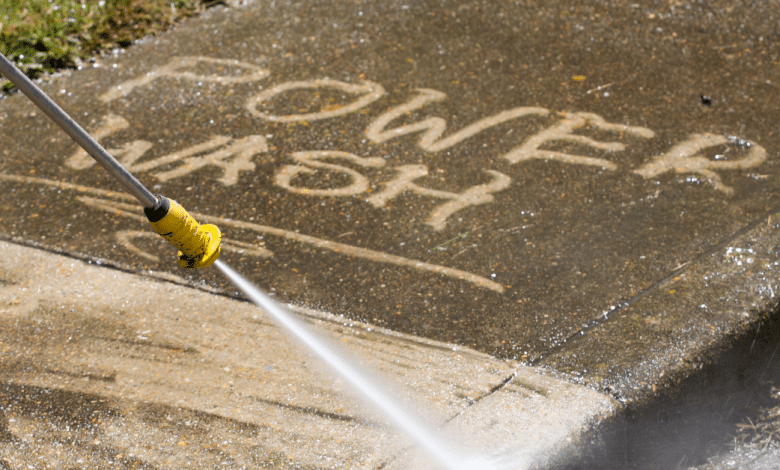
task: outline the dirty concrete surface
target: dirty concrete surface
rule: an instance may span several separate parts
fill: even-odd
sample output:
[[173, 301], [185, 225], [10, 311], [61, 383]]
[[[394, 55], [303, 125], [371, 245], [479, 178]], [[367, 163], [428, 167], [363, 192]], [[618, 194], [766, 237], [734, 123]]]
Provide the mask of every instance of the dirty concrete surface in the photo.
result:
[[[499, 359], [545, 367], [626, 404], [647, 401], [676, 386], [758, 322], [777, 291], [778, 134], [780, 86], [778, 12], [773, 2], [320, 2], [255, 2], [234, 9], [214, 8], [170, 33], [150, 38], [42, 86], [150, 188], [175, 199], [204, 222], [217, 223], [225, 234], [224, 260], [279, 299], [411, 335], [467, 347]], [[7, 240], [209, 290], [238, 295], [216, 270], [181, 272], [167, 246], [151, 234], [136, 204], [30, 103], [17, 94], [0, 103], [2, 237]]]

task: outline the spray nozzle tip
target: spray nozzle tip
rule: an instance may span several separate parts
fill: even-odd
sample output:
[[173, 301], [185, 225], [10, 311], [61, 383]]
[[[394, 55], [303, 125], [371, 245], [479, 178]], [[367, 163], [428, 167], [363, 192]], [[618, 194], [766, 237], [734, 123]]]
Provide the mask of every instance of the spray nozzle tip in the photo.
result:
[[201, 225], [177, 202], [158, 195], [158, 203], [155, 207], [145, 209], [146, 215], [155, 231], [179, 249], [178, 258], [180, 266], [189, 269], [206, 267], [212, 264], [218, 257], [221, 252], [221, 232], [217, 226], [210, 224]]

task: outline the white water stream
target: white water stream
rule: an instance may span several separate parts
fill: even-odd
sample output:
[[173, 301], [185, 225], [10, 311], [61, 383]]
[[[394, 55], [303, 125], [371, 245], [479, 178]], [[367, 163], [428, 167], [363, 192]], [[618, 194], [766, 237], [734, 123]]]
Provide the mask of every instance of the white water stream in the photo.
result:
[[257, 305], [270, 315], [286, 330], [293, 335], [333, 369], [339, 376], [345, 380], [368, 402], [382, 412], [391, 424], [401, 431], [443, 467], [448, 470], [495, 470], [495, 466], [485, 458], [469, 458], [460, 454], [451, 443], [445, 441], [384, 392], [353, 364], [348, 361], [326, 345], [323, 341], [305, 327], [288, 312], [239, 274], [219, 259], [213, 263], [242, 291]]

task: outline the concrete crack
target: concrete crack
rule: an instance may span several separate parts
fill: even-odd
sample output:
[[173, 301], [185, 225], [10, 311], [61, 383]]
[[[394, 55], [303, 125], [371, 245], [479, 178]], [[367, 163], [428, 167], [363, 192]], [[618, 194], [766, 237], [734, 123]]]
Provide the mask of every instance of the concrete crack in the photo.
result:
[[509, 376], [492, 387], [487, 391], [478, 397], [469, 401], [466, 407], [449, 418], [445, 420], [442, 426], [453, 421], [462, 414], [469, 408], [477, 403], [483, 399], [499, 391], [509, 384], [517, 375], [517, 371], [513, 371]]

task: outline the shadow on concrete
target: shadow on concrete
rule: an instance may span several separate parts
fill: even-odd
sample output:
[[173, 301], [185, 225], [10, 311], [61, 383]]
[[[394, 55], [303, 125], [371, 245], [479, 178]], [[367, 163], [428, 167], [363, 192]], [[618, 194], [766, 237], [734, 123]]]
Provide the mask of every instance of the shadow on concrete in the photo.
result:
[[772, 437], [766, 426], [756, 428], [756, 433], [740, 432], [740, 425], [758, 423], [761, 419], [761, 411], [779, 406], [778, 398], [773, 398], [772, 387], [780, 387], [780, 303], [776, 303], [772, 310], [763, 314], [746, 335], [730, 339], [731, 345], [712, 360], [702, 366], [698, 372], [680, 381], [678, 387], [656, 395], [652, 401], [636, 405], [629, 404], [618, 414], [580, 438], [571, 454], [552, 469], [559, 470], [629, 469], [663, 470], [689, 469], [707, 464], [709, 458], [732, 451], [745, 436], [765, 446]]

